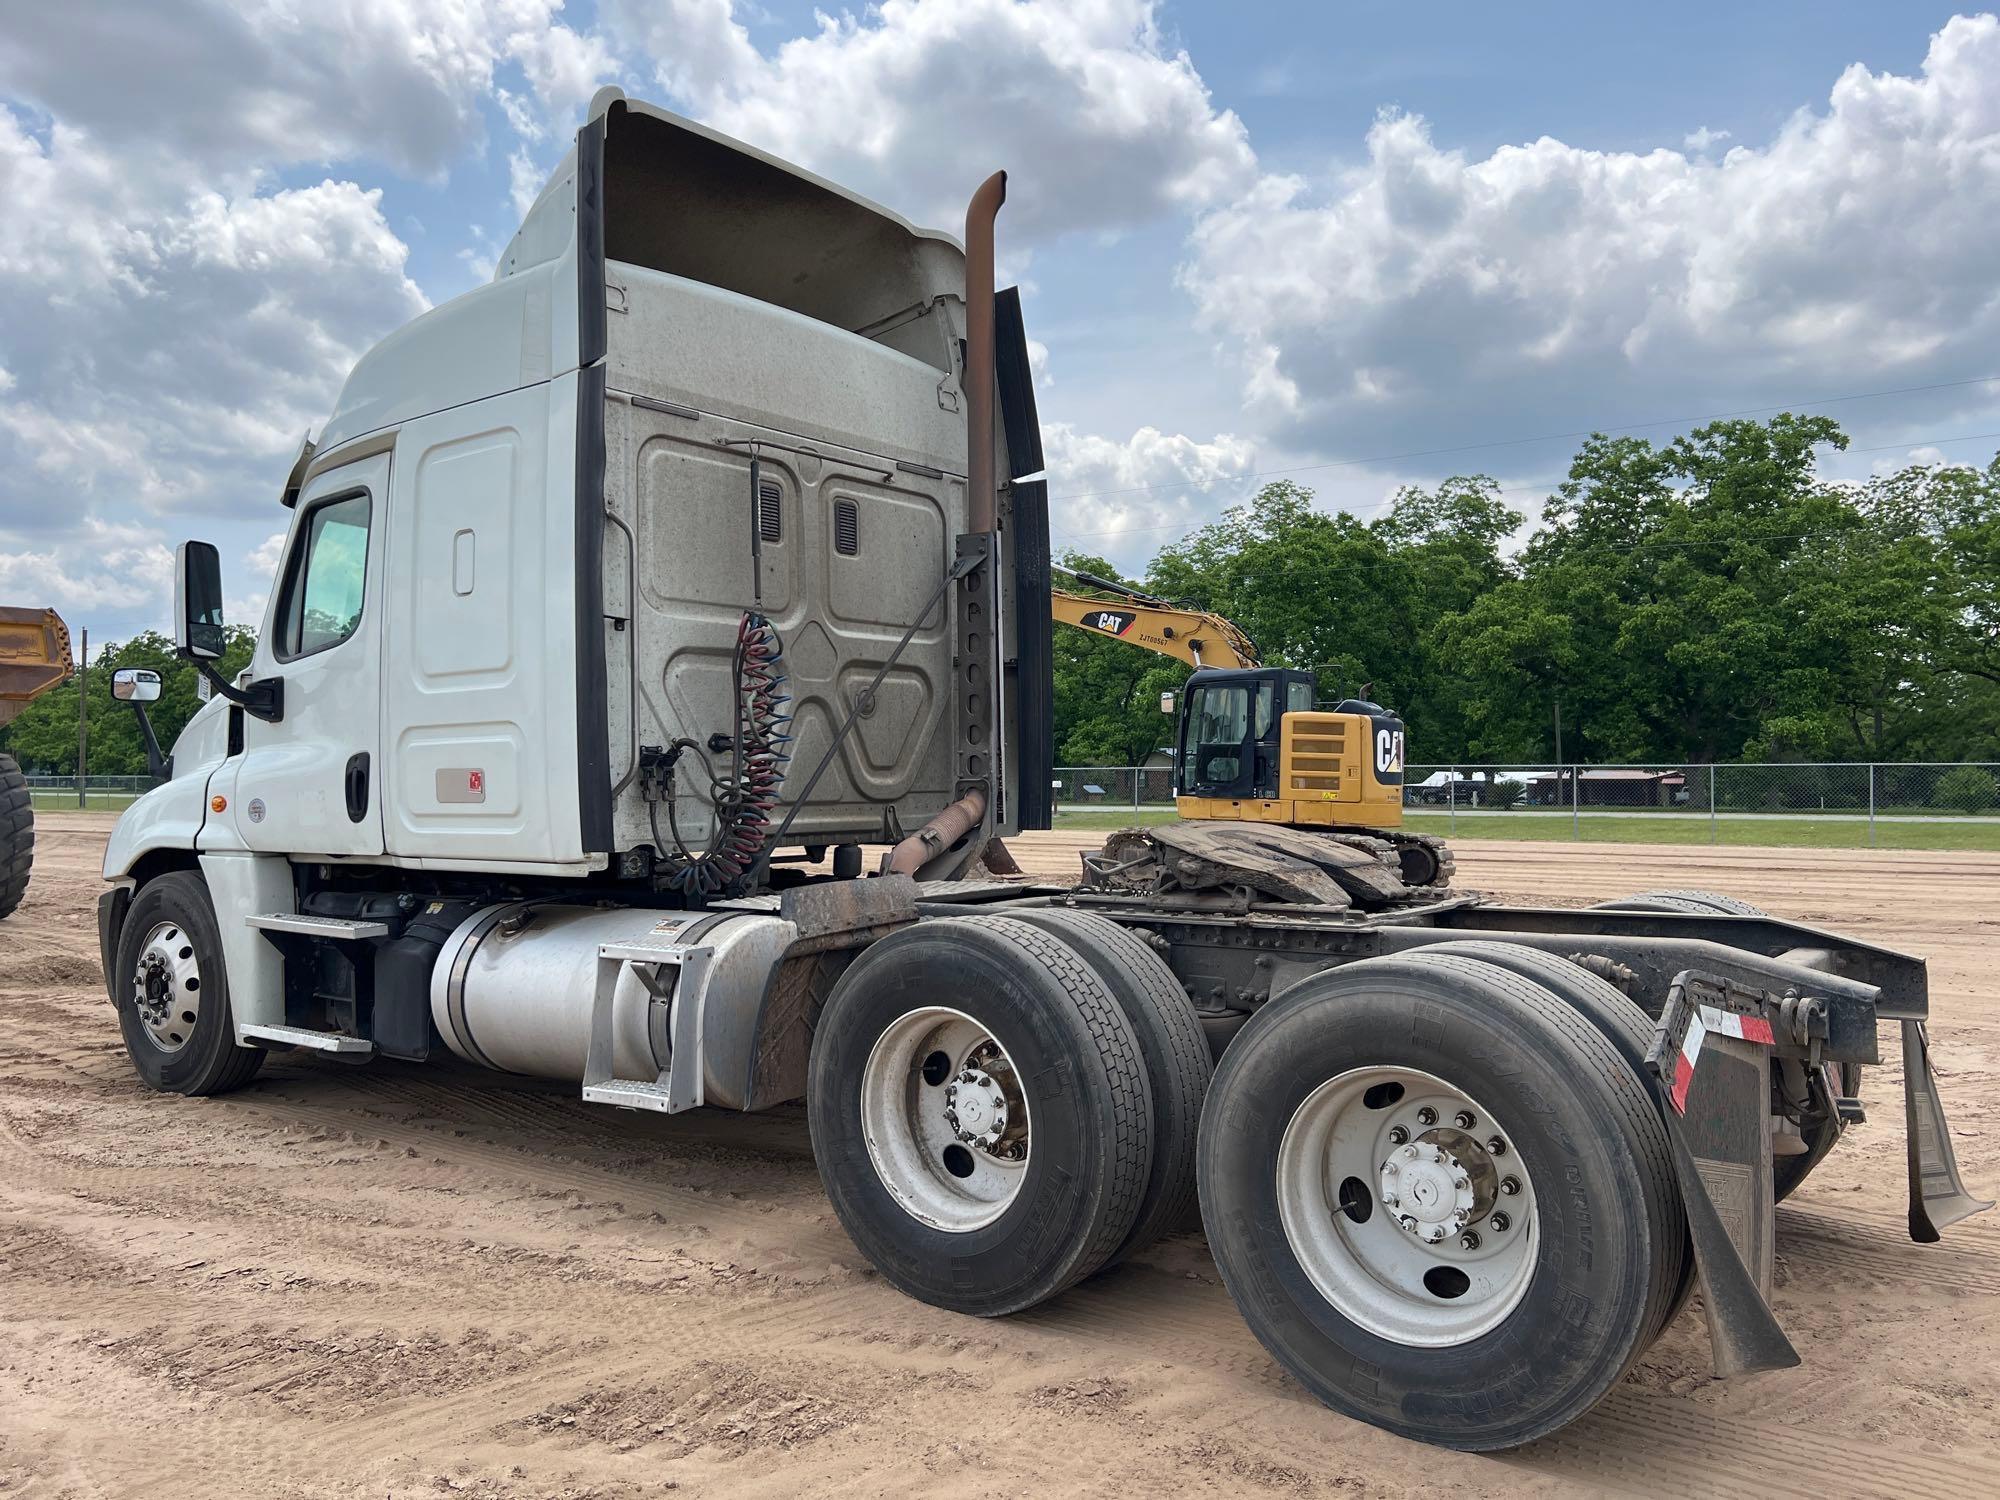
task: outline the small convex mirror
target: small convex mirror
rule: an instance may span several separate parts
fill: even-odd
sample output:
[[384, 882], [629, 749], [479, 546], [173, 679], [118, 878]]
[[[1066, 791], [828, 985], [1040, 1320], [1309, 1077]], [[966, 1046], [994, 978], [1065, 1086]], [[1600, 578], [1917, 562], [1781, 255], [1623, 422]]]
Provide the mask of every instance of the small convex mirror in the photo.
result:
[[1165, 691], [1160, 694], [1159, 703], [1160, 711], [1165, 715], [1172, 715], [1175, 711], [1175, 704], [1176, 696], [1174, 692]]
[[222, 657], [226, 644], [223, 615], [219, 551], [212, 543], [189, 541], [181, 543], [177, 556], [175, 601], [176, 647], [180, 655], [200, 661], [215, 661]]
[[112, 694], [115, 700], [136, 703], [149, 703], [157, 701], [161, 697], [162, 679], [158, 672], [148, 669], [123, 668], [115, 671], [112, 682]]

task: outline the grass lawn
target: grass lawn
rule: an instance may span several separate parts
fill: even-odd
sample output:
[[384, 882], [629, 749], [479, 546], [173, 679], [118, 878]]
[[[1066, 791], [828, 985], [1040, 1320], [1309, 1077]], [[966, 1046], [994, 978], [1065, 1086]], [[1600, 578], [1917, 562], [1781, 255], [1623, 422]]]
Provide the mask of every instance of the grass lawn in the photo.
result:
[[74, 790], [30, 788], [31, 807], [39, 811], [122, 811], [137, 799], [138, 794], [129, 792], [89, 791], [85, 808], [79, 810], [77, 795]]
[[[1824, 820], [1802, 817], [1722, 819], [1715, 825], [1713, 841], [1725, 845], [1868, 848], [1869, 827], [1863, 820]], [[1415, 813], [1406, 816], [1404, 827], [1464, 842], [1495, 839], [1565, 841], [1572, 839], [1572, 820], [1568, 813], [1511, 812], [1458, 818], [1455, 831], [1447, 814]], [[1582, 841], [1699, 845], [1711, 843], [1711, 826], [1705, 818], [1668, 817], [1642, 813], [1630, 815], [1587, 814], [1578, 821]], [[2000, 851], [2000, 821], [1968, 818], [1963, 821], [1911, 823], [1876, 822], [1875, 848]], [[1105, 810], [1059, 811], [1055, 821], [1057, 829], [1112, 829], [1174, 821], [1171, 809]]]

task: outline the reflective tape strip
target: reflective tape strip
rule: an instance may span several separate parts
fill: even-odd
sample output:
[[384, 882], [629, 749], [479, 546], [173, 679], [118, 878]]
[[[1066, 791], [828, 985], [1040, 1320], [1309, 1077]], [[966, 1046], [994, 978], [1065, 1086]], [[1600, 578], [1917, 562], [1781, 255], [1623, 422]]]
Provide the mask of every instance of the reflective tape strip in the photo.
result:
[[1697, 1063], [1705, 1038], [1710, 1032], [1756, 1044], [1773, 1045], [1776, 1039], [1769, 1021], [1707, 1006], [1698, 1006], [1691, 1012], [1669, 1092], [1669, 1101], [1676, 1113], [1684, 1114]]
[[1689, 1023], [1676, 1064], [1675, 1076], [1669, 1093], [1669, 1100], [1676, 1113], [1685, 1113], [1686, 1102], [1692, 1083], [1697, 1062], [1707, 1030], [1704, 1020], [1705, 1007], [1697, 1009], [1690, 1014]]
[[1774, 1032], [1769, 1022], [1763, 1019], [1703, 1006], [1699, 1008], [1699, 1022], [1708, 1030], [1756, 1044], [1771, 1045], [1775, 1043]]

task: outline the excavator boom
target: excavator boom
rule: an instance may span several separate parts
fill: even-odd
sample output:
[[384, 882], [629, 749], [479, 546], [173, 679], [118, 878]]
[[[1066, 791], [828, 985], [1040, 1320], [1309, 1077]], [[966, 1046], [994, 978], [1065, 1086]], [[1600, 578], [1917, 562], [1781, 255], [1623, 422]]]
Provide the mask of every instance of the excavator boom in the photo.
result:
[[1253, 668], [1262, 664], [1255, 643], [1239, 627], [1220, 615], [1178, 606], [1086, 575], [1071, 574], [1087, 585], [1120, 595], [1114, 599], [1095, 598], [1060, 590], [1051, 590], [1052, 619], [1176, 658], [1195, 668]]

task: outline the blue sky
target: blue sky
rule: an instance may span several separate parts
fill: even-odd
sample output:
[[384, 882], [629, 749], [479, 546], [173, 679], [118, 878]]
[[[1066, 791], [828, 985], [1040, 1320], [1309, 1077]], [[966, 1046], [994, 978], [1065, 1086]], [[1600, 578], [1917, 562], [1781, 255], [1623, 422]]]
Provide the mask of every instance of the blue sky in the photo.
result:
[[1530, 515], [1576, 444], [1560, 434], [1867, 392], [1903, 392], [1829, 406], [1864, 449], [1827, 462], [1844, 479], [1913, 461], [1985, 461], [1999, 444], [2000, 375], [2000, 290], [1990, 269], [2000, 229], [2000, 25], [1931, 5], [1151, 5], [1135, 0], [898, 0], [822, 22], [811, 6], [719, 0], [331, 0], [302, 11], [274, 0], [77, 0], [0, 33], [0, 437], [0, 596], [61, 607], [100, 640], [164, 622], [171, 542], [192, 533], [220, 541], [236, 612], [257, 609], [275, 556], [276, 492], [300, 430], [320, 424], [351, 358], [392, 326], [481, 280], [598, 82], [614, 81], [845, 181], [918, 219], [952, 226], [965, 191], [993, 164], [1013, 173], [1002, 268], [1020, 278], [1041, 367], [1057, 537], [1138, 570], [1155, 550], [1287, 468], [1332, 505], [1375, 514], [1398, 484], [1488, 471]]

